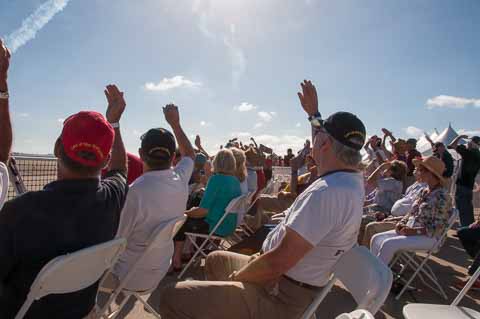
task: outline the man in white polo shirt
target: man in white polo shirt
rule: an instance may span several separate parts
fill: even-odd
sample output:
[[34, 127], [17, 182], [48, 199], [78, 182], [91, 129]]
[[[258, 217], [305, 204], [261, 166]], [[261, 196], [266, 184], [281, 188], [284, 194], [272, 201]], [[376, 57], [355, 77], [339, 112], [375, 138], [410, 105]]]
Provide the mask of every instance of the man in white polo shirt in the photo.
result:
[[216, 252], [209, 255], [206, 262], [206, 274], [208, 281], [186, 281], [167, 287], [160, 297], [160, 313], [163, 319], [178, 318], [298, 318], [309, 305], [317, 293], [327, 282], [334, 265], [343, 254], [355, 245], [361, 220], [364, 195], [363, 174], [356, 169], [361, 160], [360, 150], [365, 142], [365, 128], [361, 121], [351, 113], [337, 112], [324, 121], [320, 118], [315, 87], [308, 80], [302, 84], [303, 93], [299, 93], [301, 104], [309, 116], [313, 131], [313, 155], [318, 168], [319, 178], [297, 198], [291, 207], [286, 212], [286, 217], [268, 236], [263, 245], [262, 253], [258, 256], [246, 256], [228, 252]]
[[[144, 174], [134, 181], [130, 187], [120, 221], [117, 237], [123, 237], [127, 239], [127, 248], [113, 268], [113, 277], [109, 278], [105, 284], [106, 287], [114, 288], [119, 280], [123, 279], [132, 266], [142, 255], [149, 237], [158, 225], [173, 218], [182, 216], [185, 210], [188, 197], [188, 185], [194, 166], [194, 150], [180, 125], [178, 108], [173, 105], [167, 105], [164, 109], [165, 118], [173, 130], [174, 135], [167, 130], [162, 128], [151, 129], [141, 137], [141, 146], [139, 153], [144, 165]], [[125, 287], [131, 290], [146, 290], [155, 287], [165, 275], [169, 268], [173, 250], [173, 240], [168, 240], [157, 245], [142, 261]], [[175, 155], [176, 146], [175, 137], [182, 157], [175, 167], [171, 168]]]

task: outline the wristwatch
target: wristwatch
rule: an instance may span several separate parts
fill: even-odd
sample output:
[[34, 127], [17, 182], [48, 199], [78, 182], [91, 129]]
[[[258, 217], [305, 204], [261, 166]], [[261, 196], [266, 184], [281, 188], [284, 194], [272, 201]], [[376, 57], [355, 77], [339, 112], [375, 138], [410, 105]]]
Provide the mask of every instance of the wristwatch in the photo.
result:
[[111, 126], [115, 129], [116, 128], [120, 128], [120, 123], [118, 122], [114, 122], [116, 123], [110, 123]]
[[9, 99], [9, 93], [7, 92], [1, 92], [0, 90], [0, 99]]
[[319, 112], [316, 112], [316, 113], [308, 117], [308, 119], [312, 126], [318, 128], [322, 127], [323, 123], [323, 121]]

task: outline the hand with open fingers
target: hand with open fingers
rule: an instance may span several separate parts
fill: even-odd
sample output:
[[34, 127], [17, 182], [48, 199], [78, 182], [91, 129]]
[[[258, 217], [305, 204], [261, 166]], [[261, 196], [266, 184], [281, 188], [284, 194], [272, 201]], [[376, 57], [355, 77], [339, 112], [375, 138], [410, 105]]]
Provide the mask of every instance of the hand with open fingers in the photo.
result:
[[1, 39], [0, 40], [0, 77], [4, 77], [6, 78], [8, 71], [11, 54], [9, 50]]
[[124, 111], [126, 106], [126, 103], [124, 99], [124, 92], [121, 92], [115, 84], [109, 84], [104, 91], [108, 104], [106, 115], [107, 120], [111, 123], [117, 123], [119, 122]]
[[383, 128], [381, 129], [384, 134], [384, 135], [388, 136], [392, 136], [392, 135], [391, 131], [387, 130], [389, 129]]
[[312, 116], [318, 113], [318, 99], [316, 89], [312, 82], [308, 80], [304, 80], [301, 84], [302, 92], [297, 92], [301, 104], [305, 112], [310, 116]]
[[167, 104], [163, 109], [164, 115], [166, 120], [171, 127], [174, 127], [179, 126], [180, 122], [178, 107], [173, 104]]

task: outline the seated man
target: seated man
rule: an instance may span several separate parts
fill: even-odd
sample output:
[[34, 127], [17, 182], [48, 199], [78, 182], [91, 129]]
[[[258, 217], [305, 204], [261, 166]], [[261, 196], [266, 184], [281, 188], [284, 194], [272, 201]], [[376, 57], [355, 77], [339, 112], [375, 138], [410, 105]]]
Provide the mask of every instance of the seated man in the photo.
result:
[[434, 156], [430, 156], [422, 160], [413, 160], [414, 164], [421, 175], [420, 179], [429, 185], [420, 194], [409, 213], [403, 217], [401, 221], [396, 224], [395, 230], [379, 233], [372, 237], [370, 247], [371, 252], [381, 260], [385, 265], [389, 265], [395, 254], [397, 252], [403, 249], [415, 249], [428, 250], [432, 248], [444, 231], [447, 226], [450, 216], [451, 201], [444, 186], [447, 181], [443, 176], [445, 166], [441, 160]]
[[[144, 163], [144, 174], [131, 185], [120, 221], [117, 237], [127, 238], [127, 247], [113, 268], [112, 275], [103, 285], [108, 288], [115, 288], [120, 280], [124, 278], [134, 263], [143, 255], [145, 244], [149, 239], [151, 234], [159, 224], [174, 218], [182, 216], [185, 210], [188, 196], [188, 184], [194, 165], [194, 151], [180, 124], [178, 110], [175, 105], [167, 105], [164, 109], [165, 119], [171, 126], [177, 140], [182, 160], [173, 168], [171, 167], [175, 154], [176, 145], [174, 136], [167, 130], [160, 128], [151, 129], [141, 137], [141, 147], [139, 151], [140, 156]], [[154, 288], [168, 271], [173, 253], [173, 240], [168, 240], [163, 243], [159, 243], [141, 263], [134, 274], [126, 285], [127, 289], [139, 291]]]
[[[105, 91], [108, 102], [106, 120], [99, 112], [85, 111], [73, 115], [65, 120], [62, 132], [55, 144], [55, 154], [58, 159], [58, 180], [46, 185], [44, 190], [26, 193], [6, 203], [0, 214], [0, 309], [3, 318], [14, 318], [26, 298], [32, 283], [43, 266], [56, 257], [83, 249], [113, 239], [116, 233], [128, 187], [126, 180], [127, 167], [125, 150], [121, 137], [118, 123], [125, 108], [123, 94], [115, 85], [108, 85]], [[25, 318], [83, 318], [87, 316], [96, 317], [91, 312], [95, 305], [98, 283], [87, 288], [70, 294], [53, 294], [34, 302], [27, 313]], [[111, 160], [110, 169], [104, 180], [100, 181], [101, 171]]]
[[360, 151], [365, 141], [365, 128], [361, 121], [351, 113], [341, 112], [335, 113], [323, 123], [318, 112], [315, 89], [311, 82], [302, 83], [303, 94], [299, 94], [303, 107], [310, 117], [314, 130], [313, 155], [318, 167], [319, 178], [305, 191], [296, 200], [292, 206], [286, 213], [286, 218], [272, 231], [264, 242], [262, 254], [258, 256], [248, 256], [225, 252], [218, 252], [208, 255], [206, 263], [206, 273], [208, 281], [185, 281], [166, 287], [160, 298], [160, 313], [163, 319], [180, 318], [234, 318], [298, 318], [328, 281], [332, 269], [343, 253], [351, 249], [355, 244], [361, 219], [364, 194], [363, 174], [356, 169], [361, 159]]
[[395, 202], [388, 217], [381, 221], [371, 222], [366, 225], [364, 231], [360, 230], [359, 243], [367, 247], [369, 247], [372, 236], [378, 233], [395, 229], [396, 224], [411, 210], [415, 201], [418, 197], [422, 190], [426, 188], [428, 185], [421, 180], [421, 175], [416, 168], [413, 173], [417, 181], [406, 190], [404, 197]]

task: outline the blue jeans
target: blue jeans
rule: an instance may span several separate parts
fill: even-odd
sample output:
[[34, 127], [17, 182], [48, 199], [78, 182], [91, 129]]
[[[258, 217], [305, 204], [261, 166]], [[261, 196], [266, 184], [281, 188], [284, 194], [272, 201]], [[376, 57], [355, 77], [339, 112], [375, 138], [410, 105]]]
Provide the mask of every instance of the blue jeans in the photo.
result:
[[460, 223], [462, 227], [467, 226], [474, 222], [473, 201], [472, 203], [473, 197], [473, 190], [457, 184], [455, 198], [456, 205], [459, 211]]

